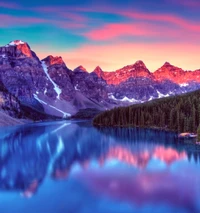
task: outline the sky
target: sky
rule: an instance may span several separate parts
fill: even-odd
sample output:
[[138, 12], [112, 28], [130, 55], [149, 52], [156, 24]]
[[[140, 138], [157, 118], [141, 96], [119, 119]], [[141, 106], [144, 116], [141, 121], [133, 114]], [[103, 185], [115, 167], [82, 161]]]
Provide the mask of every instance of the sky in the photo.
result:
[[96, 66], [100, 66], [104, 71], [113, 71], [126, 65], [133, 64], [138, 60], [143, 60], [149, 70], [153, 72], [160, 67], [167, 61], [186, 70], [191, 70], [200, 69], [200, 0], [103, 0], [99, 1], [93, 0], [36, 0], [32, 1], [22, 0], [18, 1], [8, 0], [0, 0], [0, 46], [3, 46], [13, 40], [19, 39], [28, 43], [33, 51], [35, 51], [40, 59], [49, 55], [58, 56], [62, 56], [68, 68], [73, 69], [81, 65], [83, 66], [90, 72], [94, 70]]

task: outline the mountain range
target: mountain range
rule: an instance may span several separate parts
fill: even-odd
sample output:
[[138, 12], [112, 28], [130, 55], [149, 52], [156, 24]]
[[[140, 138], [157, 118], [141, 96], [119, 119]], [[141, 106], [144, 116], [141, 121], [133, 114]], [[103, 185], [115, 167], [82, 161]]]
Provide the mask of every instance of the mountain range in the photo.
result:
[[167, 62], [155, 72], [150, 72], [143, 61], [138, 61], [131, 65], [126, 66], [113, 72], [103, 71], [98, 65], [92, 72], [88, 72], [82, 65], [73, 70], [69, 69], [61, 57], [53, 57], [52, 55], [40, 60], [35, 52], [31, 50], [29, 44], [20, 40], [15, 40], [4, 46], [0, 47], [0, 108], [2, 112], [9, 116], [16, 118], [29, 118], [35, 120], [45, 119], [45, 117], [64, 118], [68, 118], [75, 115], [83, 110], [89, 110], [94, 109], [98, 111], [102, 111], [119, 106], [126, 106], [132, 104], [146, 102], [155, 99], [184, 93], [196, 90], [200, 88], [200, 70], [190, 71], [186, 71]]

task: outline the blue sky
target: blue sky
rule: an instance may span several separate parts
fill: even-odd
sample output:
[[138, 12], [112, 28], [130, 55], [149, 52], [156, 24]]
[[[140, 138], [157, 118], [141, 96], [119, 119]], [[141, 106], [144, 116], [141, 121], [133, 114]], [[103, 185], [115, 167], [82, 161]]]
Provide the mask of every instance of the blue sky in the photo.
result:
[[200, 57], [198, 53], [200, 45], [200, 14], [199, 16], [200, 2], [197, 0], [139, 0], [127, 0], [93, 1], [89, 0], [81, 1], [66, 0], [32, 1], [21, 0], [21, 1], [4, 0], [0, 2], [0, 16], [1, 20], [0, 27], [0, 45], [3, 46], [12, 40], [19, 39], [28, 42], [32, 49], [42, 58], [48, 55], [61, 55], [65, 61], [69, 68], [73, 69], [81, 64], [90, 72], [98, 65], [104, 69], [112, 71], [125, 65], [134, 63], [137, 60], [143, 60], [151, 71], [155, 71], [158, 68], [166, 61], [183, 68], [192, 70], [200, 68]]

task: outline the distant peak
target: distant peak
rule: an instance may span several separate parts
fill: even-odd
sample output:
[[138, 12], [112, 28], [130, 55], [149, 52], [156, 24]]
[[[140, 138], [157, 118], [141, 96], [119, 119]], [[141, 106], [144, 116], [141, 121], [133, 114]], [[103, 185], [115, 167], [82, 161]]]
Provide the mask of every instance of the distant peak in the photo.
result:
[[102, 70], [100, 66], [97, 66], [94, 70], [94, 72], [98, 71], [96, 72], [102, 72]]
[[165, 62], [163, 66], [172, 66], [169, 62]]
[[75, 72], [81, 72], [79, 71], [83, 72], [87, 72], [87, 70], [81, 65], [74, 69]]
[[102, 67], [98, 66], [94, 69], [102, 69], [100, 68]]
[[138, 65], [141, 66], [146, 67], [146, 66], [142, 60], [137, 60], [139, 61], [136, 61], [134, 65]]
[[55, 57], [51, 55], [48, 56], [41, 61], [45, 61], [45, 63], [49, 66], [56, 64], [60, 65], [58, 64], [64, 64], [64, 62], [61, 56], [55, 56]]
[[100, 77], [101, 77], [103, 73], [103, 72], [100, 66], [97, 66], [94, 70], [93, 72], [97, 74], [99, 78]]

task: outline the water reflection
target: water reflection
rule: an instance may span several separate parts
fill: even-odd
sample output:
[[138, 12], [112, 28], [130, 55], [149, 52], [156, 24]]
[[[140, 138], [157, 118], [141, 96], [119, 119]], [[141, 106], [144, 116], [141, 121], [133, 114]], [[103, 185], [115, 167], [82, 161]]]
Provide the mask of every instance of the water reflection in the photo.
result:
[[[197, 211], [197, 190], [199, 187], [199, 173], [196, 167], [198, 166], [200, 158], [200, 147], [181, 141], [177, 141], [176, 134], [154, 130], [130, 128], [104, 128], [96, 129], [92, 127], [90, 123], [78, 122], [71, 123], [67, 122], [51, 122], [53, 123], [36, 124], [0, 129], [0, 187], [1, 191], [15, 191], [20, 192], [25, 197], [32, 197], [41, 188], [46, 179], [68, 181], [74, 180], [83, 185], [92, 193], [118, 201], [122, 201], [131, 205], [131, 213], [135, 207], [135, 211], [139, 212], [138, 208], [151, 208], [155, 205], [159, 205], [163, 204], [166, 210], [180, 211]], [[69, 191], [62, 192], [66, 197], [71, 196]], [[80, 192], [76, 191], [76, 196], [80, 196]], [[86, 193], [86, 189], [78, 188]], [[66, 206], [70, 206], [69, 202]]]

